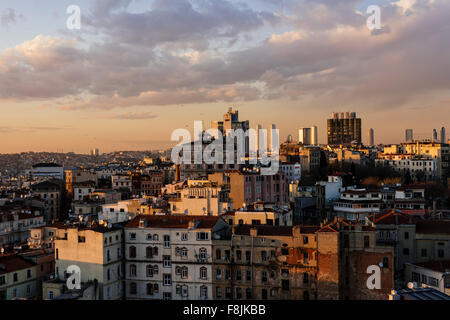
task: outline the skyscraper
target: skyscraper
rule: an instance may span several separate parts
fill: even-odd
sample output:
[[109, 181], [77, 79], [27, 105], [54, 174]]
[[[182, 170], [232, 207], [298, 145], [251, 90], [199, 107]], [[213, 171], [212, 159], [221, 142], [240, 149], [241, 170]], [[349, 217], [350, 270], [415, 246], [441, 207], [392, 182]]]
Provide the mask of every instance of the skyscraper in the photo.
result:
[[368, 132], [368, 135], [369, 139], [368, 137], [369, 142], [369, 146], [374, 146], [374, 129], [372, 128], [370, 128]]
[[438, 137], [437, 130], [435, 129], [433, 129], [433, 133], [432, 140], [433, 142], [437, 142], [438, 141]]
[[441, 130], [440, 134], [441, 142], [442, 143], [447, 143], [446, 138], [446, 132], [445, 127], [442, 127]]
[[311, 128], [300, 128], [299, 131], [299, 142], [305, 145], [311, 145]]
[[405, 141], [408, 142], [413, 140], [413, 129], [406, 129], [405, 132]]
[[318, 145], [318, 131], [317, 126], [312, 126], [311, 129], [311, 145]]
[[333, 113], [332, 118], [327, 120], [327, 124], [328, 144], [331, 145], [349, 144], [354, 143], [361, 144], [361, 119], [356, 117], [356, 112], [342, 112], [340, 113]]

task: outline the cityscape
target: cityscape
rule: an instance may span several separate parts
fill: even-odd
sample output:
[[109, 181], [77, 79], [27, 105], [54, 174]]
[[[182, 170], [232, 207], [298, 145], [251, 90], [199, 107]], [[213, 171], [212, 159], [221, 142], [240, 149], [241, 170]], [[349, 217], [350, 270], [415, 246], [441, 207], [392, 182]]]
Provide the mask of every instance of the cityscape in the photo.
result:
[[[270, 302], [302, 301], [359, 301], [450, 300], [450, 153], [449, 60], [440, 55], [447, 51], [450, 3], [444, 0], [378, 1], [302, 1], [162, 0], [147, 1], [129, 0], [61, 1], [50, 9], [50, 0], [26, 5], [7, 0], [0, 5], [0, 104], [2, 108], [0, 126], [0, 301], [133, 301], [183, 303], [179, 315], [268, 315]], [[207, 300], [219, 304], [206, 306]]]

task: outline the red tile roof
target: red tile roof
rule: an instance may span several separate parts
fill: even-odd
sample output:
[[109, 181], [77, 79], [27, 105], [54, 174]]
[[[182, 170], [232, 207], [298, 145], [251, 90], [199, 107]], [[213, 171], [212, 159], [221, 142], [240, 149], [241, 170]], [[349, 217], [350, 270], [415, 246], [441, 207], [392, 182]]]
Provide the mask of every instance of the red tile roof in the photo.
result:
[[439, 260], [432, 260], [434, 261], [430, 261], [419, 263], [414, 263], [414, 265], [425, 268], [435, 271], [444, 273], [445, 272], [450, 272], [450, 260], [443, 260], [437, 261]]
[[0, 255], [0, 274], [4, 274], [16, 271], [18, 270], [27, 269], [31, 267], [35, 266], [35, 264], [18, 255], [14, 254], [9, 254], [11, 255]]

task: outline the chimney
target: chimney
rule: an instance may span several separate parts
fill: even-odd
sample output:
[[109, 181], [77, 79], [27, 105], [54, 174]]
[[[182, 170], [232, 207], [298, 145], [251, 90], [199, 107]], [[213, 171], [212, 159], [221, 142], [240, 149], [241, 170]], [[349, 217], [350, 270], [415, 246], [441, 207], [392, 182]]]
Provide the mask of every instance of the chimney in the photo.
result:
[[188, 225], [188, 229], [194, 229], [195, 227], [195, 221], [193, 220], [189, 220]]
[[250, 236], [255, 237], [259, 234], [258, 233], [257, 228], [251, 228], [250, 231]]

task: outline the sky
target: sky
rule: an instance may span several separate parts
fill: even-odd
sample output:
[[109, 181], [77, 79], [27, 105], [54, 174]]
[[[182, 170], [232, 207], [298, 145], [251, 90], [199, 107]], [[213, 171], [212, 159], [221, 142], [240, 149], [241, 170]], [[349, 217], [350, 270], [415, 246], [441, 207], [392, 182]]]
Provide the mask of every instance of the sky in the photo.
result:
[[[203, 120], [206, 130], [214, 120], [220, 120], [230, 106], [237, 108], [241, 120], [249, 120], [252, 128], [261, 123], [265, 129], [276, 123], [282, 140], [289, 134], [298, 140], [298, 128], [318, 125], [320, 143], [326, 143], [326, 121], [333, 112], [355, 111], [362, 120], [363, 142], [367, 142], [369, 128], [375, 129], [375, 143], [398, 143], [403, 141], [406, 127], [414, 129], [415, 138], [431, 138], [433, 128], [450, 127], [450, 0], [243, 0], [1, 0], [0, 8], [0, 153], [39, 151], [88, 153], [90, 149], [99, 148], [100, 152], [159, 149], [172, 146], [171, 133], [178, 128], [193, 129], [194, 120]], [[367, 7], [374, 4], [380, 6], [381, 29], [371, 31], [367, 26]], [[69, 29], [67, 7], [77, 5], [81, 11], [81, 29]]]

